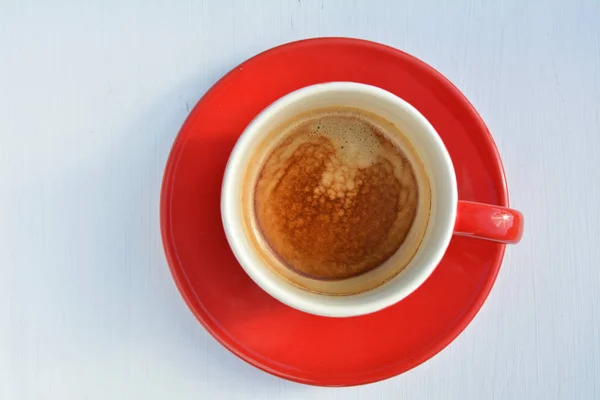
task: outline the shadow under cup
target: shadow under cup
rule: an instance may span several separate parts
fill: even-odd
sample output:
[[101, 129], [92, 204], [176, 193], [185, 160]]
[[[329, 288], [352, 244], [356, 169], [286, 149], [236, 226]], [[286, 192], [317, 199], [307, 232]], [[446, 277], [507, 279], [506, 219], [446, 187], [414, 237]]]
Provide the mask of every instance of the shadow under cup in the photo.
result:
[[[450, 158], [441, 140], [429, 122], [412, 106], [396, 96], [382, 89], [367, 85], [347, 82], [333, 82], [310, 86], [288, 94], [269, 106], [250, 123], [239, 139], [230, 156], [223, 183], [221, 207], [223, 222], [228, 241], [237, 259], [248, 274], [260, 287], [279, 300], [293, 307], [313, 314], [329, 316], [350, 316], [373, 312], [393, 304], [405, 297], [423, 283], [440, 261], [450, 241], [456, 216], [457, 198], [456, 179]], [[278, 127], [299, 115], [316, 109], [332, 107], [357, 108], [375, 114], [396, 127], [401, 133], [389, 138], [399, 147], [410, 162], [419, 188], [419, 201], [415, 219], [405, 240], [394, 254], [379, 266], [363, 274], [342, 280], [320, 280], [301, 275], [284, 265], [268, 248], [256, 224], [252, 194], [264, 159], [277, 141], [272, 139]]]

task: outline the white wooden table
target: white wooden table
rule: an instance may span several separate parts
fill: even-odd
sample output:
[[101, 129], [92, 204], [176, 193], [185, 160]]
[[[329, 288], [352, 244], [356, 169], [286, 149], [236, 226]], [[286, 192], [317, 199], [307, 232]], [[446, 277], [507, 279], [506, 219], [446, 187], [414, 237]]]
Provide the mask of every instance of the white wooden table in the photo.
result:
[[[52, 1], [0, 0], [0, 399], [432, 399], [599, 399], [600, 393], [600, 2], [596, 0], [565, 1], [477, 0], [445, 1], [334, 1], [322, 0], [258, 1]], [[509, 249], [495, 287], [480, 313], [454, 343], [428, 362], [399, 377], [359, 388], [329, 389], [304, 386], [275, 378], [240, 361], [209, 336], [186, 308], [170, 276], [159, 239], [158, 201], [162, 172], [172, 141], [191, 107], [220, 76], [245, 59], [276, 44], [314, 36], [352, 36], [378, 41], [404, 50], [428, 62], [452, 80], [475, 105], [493, 133], [505, 162], [512, 204], [527, 216], [526, 232], [521, 244]]]

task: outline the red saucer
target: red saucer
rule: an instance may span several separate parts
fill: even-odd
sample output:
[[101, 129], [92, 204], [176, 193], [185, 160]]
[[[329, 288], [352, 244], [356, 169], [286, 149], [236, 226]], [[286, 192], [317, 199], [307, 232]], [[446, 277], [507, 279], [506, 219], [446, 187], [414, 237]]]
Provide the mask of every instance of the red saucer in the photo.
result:
[[481, 307], [492, 287], [501, 264], [505, 246], [492, 242], [461, 237], [454, 238], [443, 260], [425, 284], [403, 301], [380, 312], [360, 317], [337, 319], [313, 316], [288, 307], [267, 295], [247, 276], [234, 257], [225, 238], [220, 215], [220, 191], [224, 168], [233, 145], [248, 123], [266, 106], [291, 91], [312, 84], [330, 81], [354, 81], [378, 86], [398, 95], [416, 107], [434, 126], [447, 146], [456, 170], [460, 199], [509, 206], [503, 169], [496, 147], [485, 125], [472, 106], [455, 86], [428, 65], [401, 51], [377, 43], [345, 38], [325, 38], [295, 42], [266, 51], [236, 67], [212, 87], [193, 109], [177, 137], [166, 166], [161, 197], [161, 227], [164, 246], [173, 277], [185, 301], [200, 322], [222, 345], [247, 362], [274, 375], [306, 384], [340, 386], [364, 384], [388, 378], [407, 371], [438, 353], [462, 331]]

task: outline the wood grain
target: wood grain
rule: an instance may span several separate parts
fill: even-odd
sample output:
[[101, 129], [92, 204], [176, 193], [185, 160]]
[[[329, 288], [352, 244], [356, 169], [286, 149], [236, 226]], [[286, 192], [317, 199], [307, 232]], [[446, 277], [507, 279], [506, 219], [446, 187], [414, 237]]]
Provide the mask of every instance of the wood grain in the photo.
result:
[[[0, 1], [0, 328], [0, 399], [197, 399], [386, 399], [390, 398], [463, 399], [600, 399], [600, 167], [600, 1], [501, 1], [311, 1], [307, 0], [231, 1], [33, 1]], [[301, 38], [333, 35], [365, 38], [389, 44], [420, 57], [451, 79], [477, 107], [495, 137], [506, 166], [512, 204], [526, 215], [527, 226], [522, 243], [509, 249], [496, 285], [482, 311], [459, 338], [435, 358], [402, 376], [364, 387], [337, 389], [314, 388], [284, 381], [254, 369], [226, 351], [202, 329], [184, 305], [170, 277], [161, 247], [158, 225], [158, 197], [162, 172], [172, 141], [190, 109], [211, 84], [234, 65], [269, 47]]]

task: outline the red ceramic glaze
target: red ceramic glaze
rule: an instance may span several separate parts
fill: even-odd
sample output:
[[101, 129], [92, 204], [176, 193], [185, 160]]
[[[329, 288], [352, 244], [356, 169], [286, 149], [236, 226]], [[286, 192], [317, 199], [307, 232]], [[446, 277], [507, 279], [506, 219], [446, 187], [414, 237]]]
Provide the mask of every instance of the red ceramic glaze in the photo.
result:
[[[186, 303], [200, 322], [221, 344], [245, 361], [274, 375], [306, 384], [338, 386], [363, 384], [389, 378], [413, 368], [441, 351], [466, 327], [481, 307], [492, 287], [502, 261], [505, 244], [455, 235], [443, 260], [426, 282], [406, 299], [382, 311], [359, 317], [336, 319], [310, 315], [288, 307], [266, 294], [247, 276], [234, 257], [225, 238], [220, 215], [220, 190], [224, 169], [230, 152], [243, 129], [262, 109], [283, 95], [307, 85], [331, 81], [355, 81], [384, 88], [411, 103], [432, 123], [447, 147], [455, 167], [460, 199], [508, 207], [508, 197], [501, 160], [485, 124], [460, 91], [434, 69], [410, 55], [386, 46], [356, 39], [326, 38], [295, 42], [269, 50], [239, 65], [213, 86], [197, 104], [185, 122], [173, 146], [165, 171], [161, 197], [161, 228], [164, 247], [173, 277]], [[466, 222], [466, 213], [477, 214], [477, 209], [461, 203], [458, 231], [509, 239], [516, 235], [509, 228], [505, 233], [476, 230]]]
[[518, 211], [504, 207], [459, 200], [454, 233], [458, 235], [474, 237], [506, 243], [517, 243], [522, 238], [524, 220], [522, 214]]

